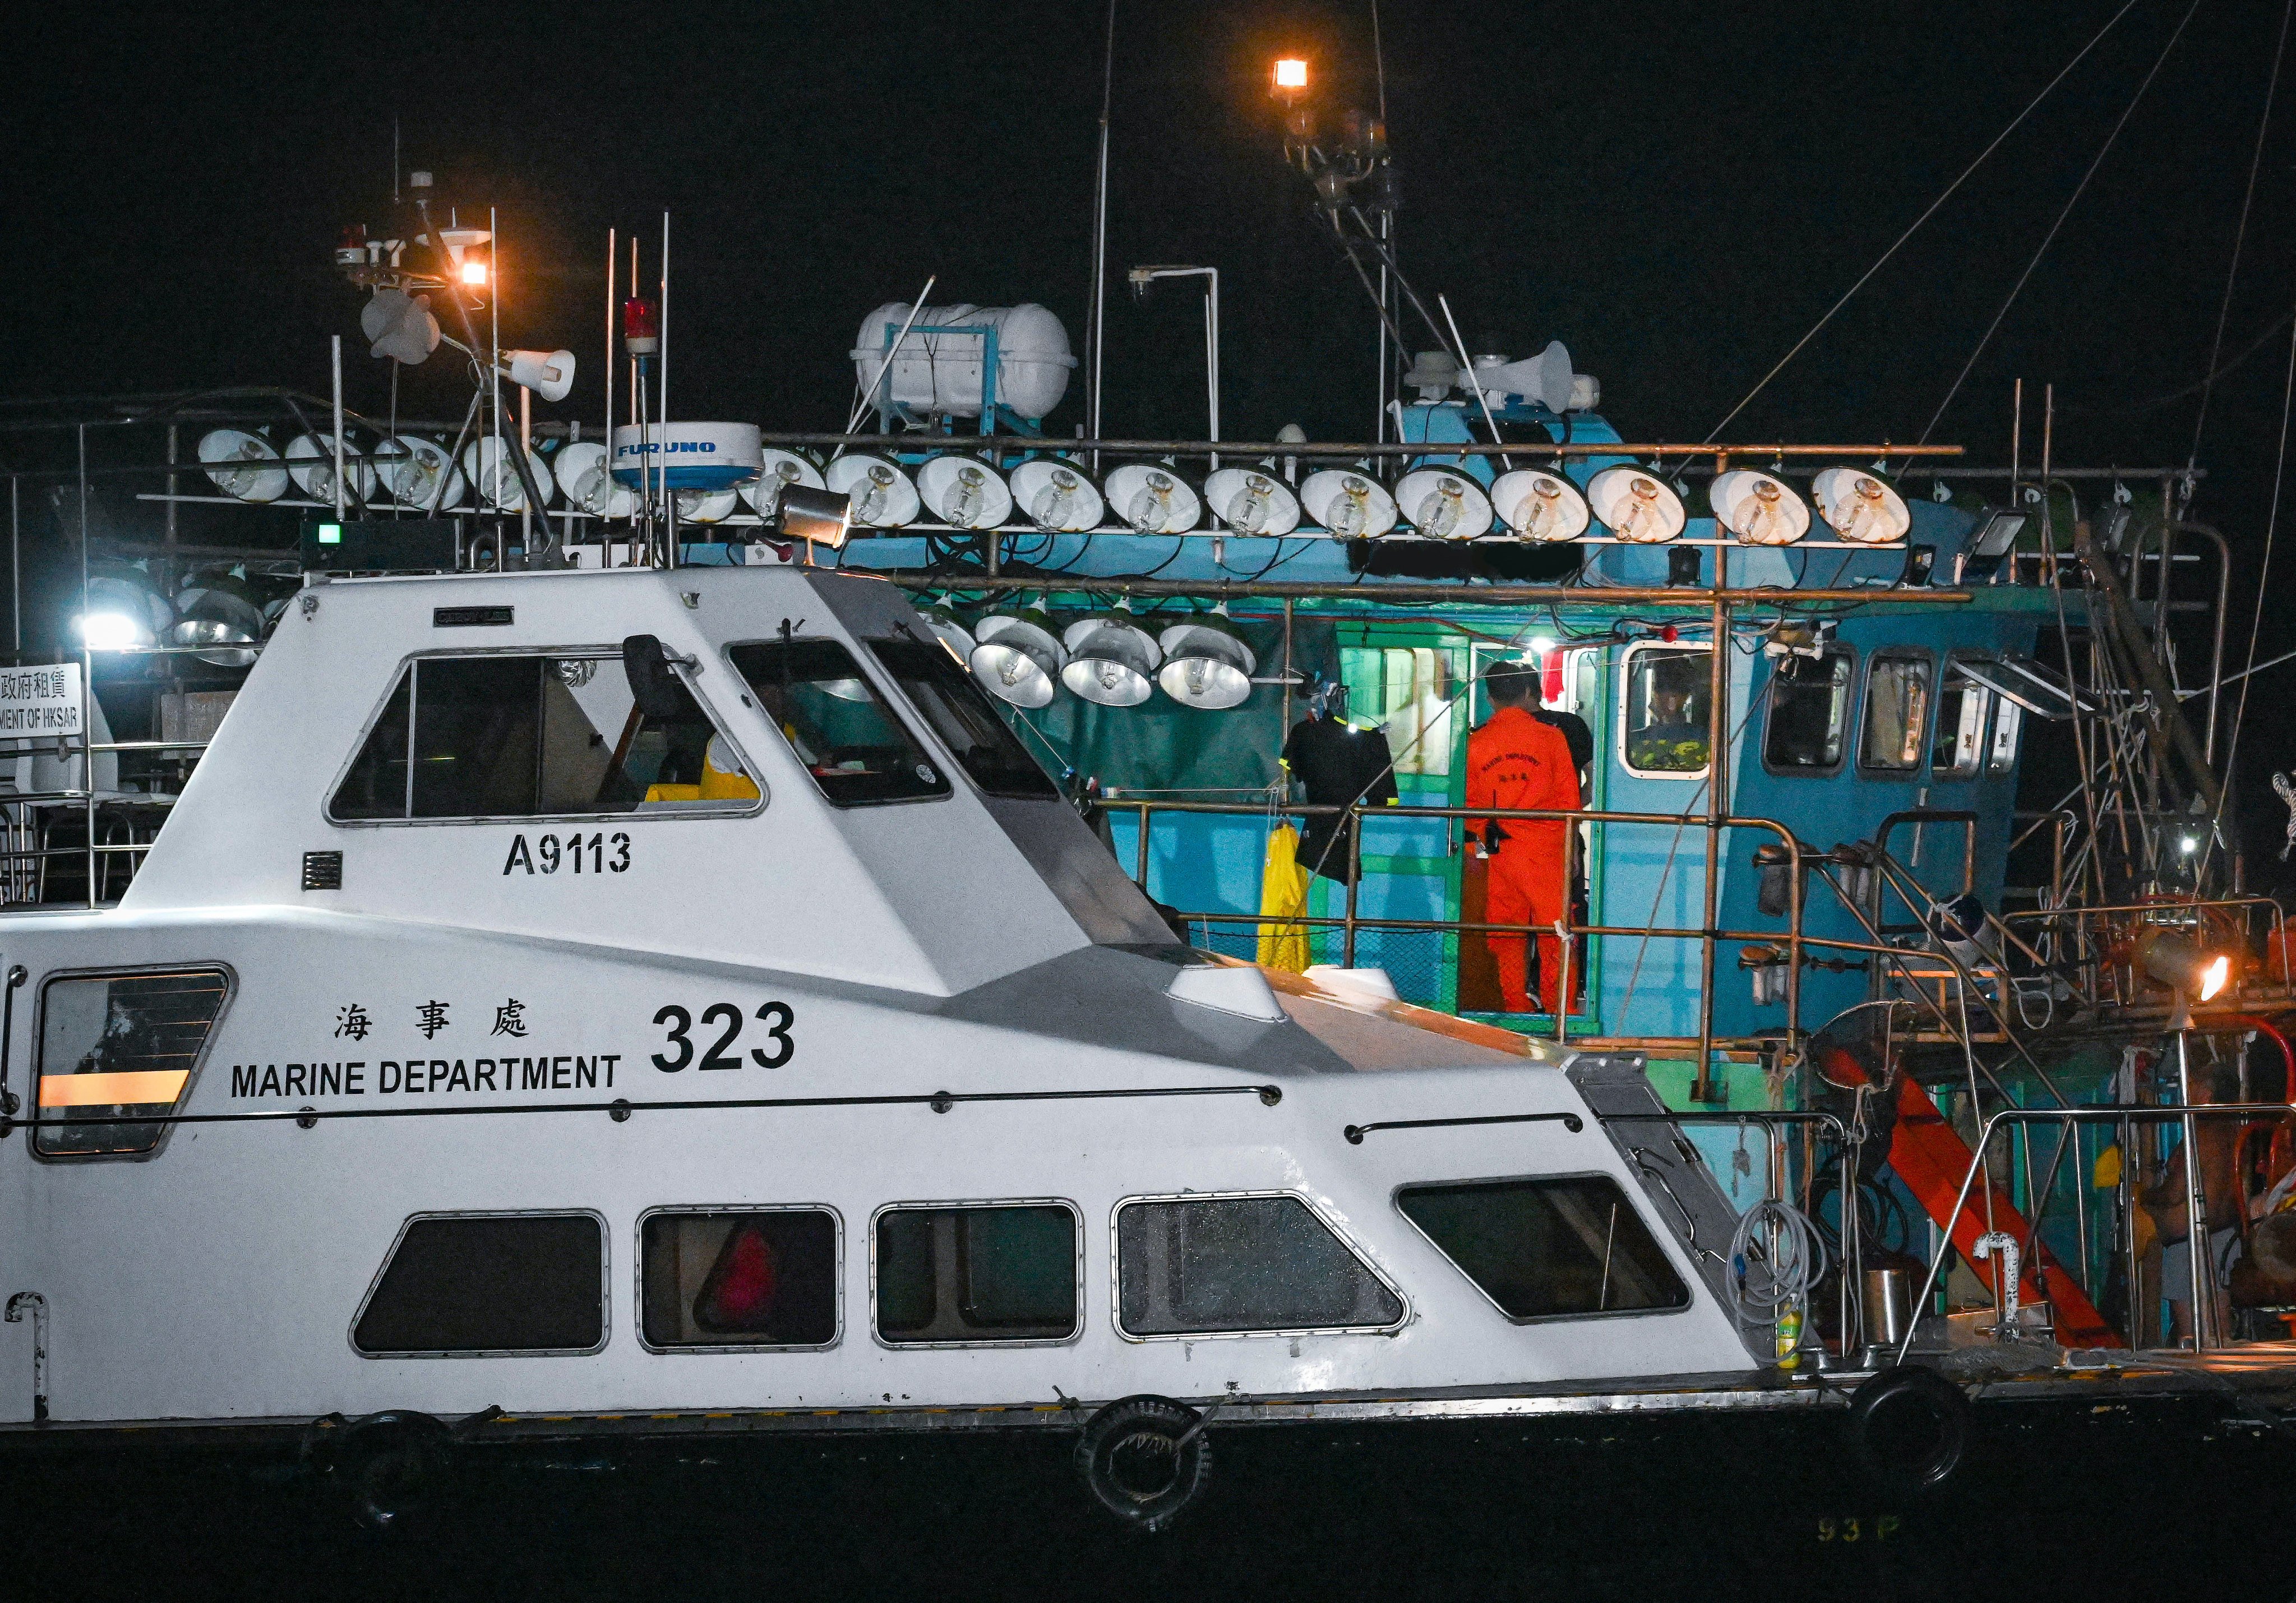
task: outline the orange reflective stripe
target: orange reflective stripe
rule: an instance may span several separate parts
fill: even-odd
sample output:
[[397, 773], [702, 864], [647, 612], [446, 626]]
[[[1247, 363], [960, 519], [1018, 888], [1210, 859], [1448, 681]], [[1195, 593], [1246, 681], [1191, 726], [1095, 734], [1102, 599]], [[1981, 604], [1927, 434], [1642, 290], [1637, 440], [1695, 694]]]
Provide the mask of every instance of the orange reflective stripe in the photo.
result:
[[38, 1103], [43, 1107], [99, 1106], [146, 1106], [176, 1102], [189, 1074], [187, 1070], [160, 1071], [45, 1075], [40, 1080]]

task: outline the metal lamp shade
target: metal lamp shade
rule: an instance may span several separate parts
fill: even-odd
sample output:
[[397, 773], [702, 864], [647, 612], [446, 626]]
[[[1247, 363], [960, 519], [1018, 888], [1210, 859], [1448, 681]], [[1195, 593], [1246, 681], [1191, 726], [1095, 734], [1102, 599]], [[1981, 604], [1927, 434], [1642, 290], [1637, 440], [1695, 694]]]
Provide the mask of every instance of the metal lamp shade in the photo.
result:
[[1586, 531], [1590, 521], [1590, 510], [1578, 489], [1561, 474], [1521, 468], [1501, 474], [1493, 485], [1490, 497], [1496, 516], [1521, 539], [1538, 543], [1558, 543], [1574, 540]]
[[1398, 512], [1392, 496], [1369, 474], [1351, 470], [1324, 469], [1308, 474], [1300, 488], [1300, 498], [1309, 516], [1332, 534], [1349, 538], [1372, 538], [1389, 533], [1398, 521]]
[[923, 501], [937, 517], [953, 528], [977, 530], [994, 530], [1006, 522], [1013, 514], [1013, 495], [1001, 476], [988, 464], [958, 455], [931, 458], [918, 473], [918, 487]]
[[1193, 620], [1164, 631], [1160, 642], [1166, 659], [1157, 675], [1157, 681], [1173, 701], [1201, 710], [1226, 710], [1239, 705], [1250, 696], [1256, 658], [1243, 640], [1220, 621]]
[[199, 441], [198, 456], [210, 480], [222, 490], [240, 500], [261, 504], [278, 500], [285, 492], [290, 480], [275, 448], [259, 436], [238, 429], [224, 428], [211, 431]]
[[1081, 532], [1098, 526], [1105, 508], [1102, 495], [1081, 468], [1063, 460], [1038, 457], [1021, 463], [1011, 474], [1011, 491], [1014, 502], [1037, 527], [1048, 532]]
[[976, 637], [948, 607], [937, 604], [921, 608], [920, 614], [929, 631], [948, 649], [960, 662], [968, 662], [978, 643]]
[[1423, 468], [1406, 474], [1397, 486], [1395, 499], [1406, 520], [1425, 538], [1458, 540], [1472, 539], [1485, 533], [1491, 526], [1493, 513], [1491, 502], [1473, 479], [1462, 472]]
[[1056, 695], [1067, 655], [1058, 637], [1051, 632], [1049, 618], [1034, 609], [1015, 613], [994, 614], [980, 619], [976, 629], [977, 643], [968, 656], [968, 666], [977, 682], [991, 695], [1017, 706], [1033, 709], [1048, 705]]
[[1176, 473], [1158, 464], [1136, 463], [1119, 467], [1109, 475], [1105, 485], [1106, 498], [1120, 518], [1143, 534], [1177, 534], [1193, 529], [1201, 519], [1203, 506], [1197, 491]]
[[1070, 627], [1063, 640], [1070, 659], [1062, 671], [1062, 682], [1080, 697], [1101, 706], [1134, 707], [1148, 700], [1153, 691], [1160, 653], [1154, 641], [1120, 612], [1084, 620]]
[[177, 598], [179, 620], [169, 632], [169, 643], [178, 645], [215, 645], [225, 649], [198, 652], [199, 660], [218, 666], [244, 667], [252, 664], [257, 654], [253, 648], [265, 631], [261, 607], [234, 582], [224, 579], [211, 587], [185, 588]]

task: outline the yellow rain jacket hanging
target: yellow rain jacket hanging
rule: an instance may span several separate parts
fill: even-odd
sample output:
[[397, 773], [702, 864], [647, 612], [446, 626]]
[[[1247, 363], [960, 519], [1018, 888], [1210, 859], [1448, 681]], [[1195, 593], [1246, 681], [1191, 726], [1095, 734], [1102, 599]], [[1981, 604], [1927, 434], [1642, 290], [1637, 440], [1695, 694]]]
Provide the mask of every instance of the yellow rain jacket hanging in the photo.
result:
[[[1305, 914], [1310, 875], [1296, 860], [1300, 837], [1295, 826], [1284, 822], [1271, 831], [1267, 851], [1260, 911], [1263, 917], [1293, 919]], [[1303, 924], [1287, 922], [1259, 925], [1257, 960], [1264, 967], [1303, 974], [1311, 959], [1308, 928]]]

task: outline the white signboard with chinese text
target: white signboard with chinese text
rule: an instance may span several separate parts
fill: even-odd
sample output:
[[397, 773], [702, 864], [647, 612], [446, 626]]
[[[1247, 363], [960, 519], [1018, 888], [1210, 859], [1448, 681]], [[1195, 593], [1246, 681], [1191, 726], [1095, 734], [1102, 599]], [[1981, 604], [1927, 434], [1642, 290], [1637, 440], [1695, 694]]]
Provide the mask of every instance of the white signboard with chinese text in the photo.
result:
[[82, 733], [83, 701], [80, 664], [66, 663], [0, 669], [0, 738], [78, 736]]

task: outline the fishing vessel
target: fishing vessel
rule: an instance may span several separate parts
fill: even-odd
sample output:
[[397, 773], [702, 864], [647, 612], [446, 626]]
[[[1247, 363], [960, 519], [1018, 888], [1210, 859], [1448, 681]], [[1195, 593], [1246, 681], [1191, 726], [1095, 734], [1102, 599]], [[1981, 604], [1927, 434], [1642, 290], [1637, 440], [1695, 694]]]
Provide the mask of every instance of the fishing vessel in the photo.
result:
[[[632, 273], [602, 431], [529, 410], [570, 393], [573, 357], [468, 346], [481, 379], [461, 427], [368, 420], [334, 397], [188, 398], [112, 414], [106, 462], [20, 477], [48, 497], [79, 570], [71, 651], [23, 650], [0, 688], [12, 748], [0, 1033], [0, 1429], [24, 1452], [61, 1438], [285, 1444], [366, 1525], [390, 1529], [475, 1454], [505, 1444], [801, 1440], [850, 1474], [889, 1443], [1050, 1443], [1081, 1516], [1146, 1533], [1221, 1529], [1214, 1458], [1334, 1440], [1411, 1455], [1452, 1427], [1676, 1415], [1827, 1434], [1829, 1463], [1896, 1498], [1952, 1486], [1997, 1410], [2208, 1408], [2273, 1429], [2291, 1375], [2279, 1183], [2291, 1166], [2290, 961], [2280, 906], [2250, 889], [2216, 773], [2226, 544], [2187, 515], [2190, 472], [1966, 462], [1957, 446], [1627, 441], [1566, 352], [1420, 354], [1373, 440], [1229, 441], [1205, 440], [1062, 439], [1051, 422], [1076, 360], [1045, 308], [890, 303], [857, 333], [854, 427], [829, 435], [670, 420], [658, 316]], [[1577, 807], [1496, 809], [1466, 789], [1491, 666], [1521, 670], [1593, 736]], [[428, 354], [467, 279], [424, 211], [437, 266], [406, 267], [397, 241], [345, 245], [381, 355]], [[1568, 826], [1551, 922], [1495, 920], [1477, 841], [1488, 823]], [[1301, 796], [1282, 753], [1316, 721], [1380, 756], [1355, 794]], [[1549, 935], [1541, 1013], [1506, 1010], [1490, 949]], [[1313, 875], [1269, 857], [1289, 818], [1324, 842]], [[2214, 589], [2217, 626], [2198, 663], [2179, 617]], [[149, 538], [96, 526], [107, 501], [160, 521]]]

